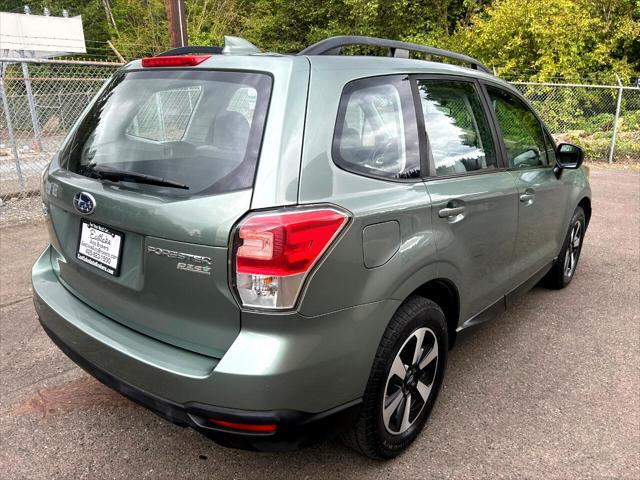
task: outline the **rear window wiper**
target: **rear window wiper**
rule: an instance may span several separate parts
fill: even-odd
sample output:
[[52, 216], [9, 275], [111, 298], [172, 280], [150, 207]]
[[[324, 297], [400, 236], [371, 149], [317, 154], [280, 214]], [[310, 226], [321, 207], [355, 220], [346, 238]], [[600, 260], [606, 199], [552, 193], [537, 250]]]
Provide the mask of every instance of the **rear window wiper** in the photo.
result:
[[182, 189], [189, 189], [189, 187], [185, 184], [152, 175], [102, 166], [94, 166], [88, 165], [87, 172], [99, 179], [102, 179], [116, 182], [121, 181], [126, 181], [145, 184], [170, 187]]

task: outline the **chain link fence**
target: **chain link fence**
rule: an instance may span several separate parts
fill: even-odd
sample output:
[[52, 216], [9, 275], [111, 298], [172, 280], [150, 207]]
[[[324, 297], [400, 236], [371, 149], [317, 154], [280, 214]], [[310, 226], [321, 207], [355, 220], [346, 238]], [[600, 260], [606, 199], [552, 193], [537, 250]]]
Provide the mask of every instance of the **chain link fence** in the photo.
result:
[[12, 223], [23, 220], [28, 220], [40, 214], [39, 190], [41, 173], [80, 114], [105, 81], [120, 67], [121, 63], [0, 58], [0, 224]]
[[[80, 114], [101, 86], [122, 64], [113, 62], [99, 62], [0, 58], [0, 204], [0, 225], [28, 220], [40, 214], [39, 187], [41, 173]], [[584, 148], [588, 159], [596, 161], [640, 162], [640, 88], [611, 85], [512, 82], [530, 101], [540, 114], [557, 140], [578, 144]]]
[[514, 86], [525, 96], [539, 113], [557, 141], [562, 141], [579, 145], [584, 149], [586, 158], [593, 161], [624, 162], [640, 162], [640, 87], [578, 84], [512, 82]]
[[102, 85], [120, 65], [114, 63], [31, 61], [19, 63], [3, 63], [0, 84], [0, 101], [3, 105], [0, 120], [0, 197], [3, 201], [9, 197], [28, 193], [38, 188], [39, 174], [85, 107]]

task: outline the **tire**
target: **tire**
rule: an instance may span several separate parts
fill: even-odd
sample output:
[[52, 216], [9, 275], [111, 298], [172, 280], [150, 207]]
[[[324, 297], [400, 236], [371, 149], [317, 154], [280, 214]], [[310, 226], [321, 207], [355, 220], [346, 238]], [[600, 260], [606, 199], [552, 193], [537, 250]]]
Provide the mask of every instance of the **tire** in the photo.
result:
[[[567, 233], [561, 250], [554, 264], [543, 280], [543, 284], [549, 288], [556, 289], [561, 289], [569, 285], [574, 277], [581, 251], [584, 238], [586, 231], [586, 219], [584, 211], [581, 207], [577, 207], [571, 219]], [[577, 230], [577, 242], [576, 239], [576, 228]]]
[[[408, 448], [421, 431], [432, 409], [440, 388], [445, 368], [448, 345], [447, 323], [442, 310], [436, 303], [419, 296], [412, 296], [404, 302], [391, 319], [378, 348], [365, 392], [362, 409], [354, 426], [342, 436], [343, 440], [348, 446], [372, 459], [387, 459], [394, 458]], [[389, 406], [383, 413], [383, 401]], [[407, 400], [410, 406], [408, 414], [406, 410]], [[415, 349], [420, 340], [421, 349]]]

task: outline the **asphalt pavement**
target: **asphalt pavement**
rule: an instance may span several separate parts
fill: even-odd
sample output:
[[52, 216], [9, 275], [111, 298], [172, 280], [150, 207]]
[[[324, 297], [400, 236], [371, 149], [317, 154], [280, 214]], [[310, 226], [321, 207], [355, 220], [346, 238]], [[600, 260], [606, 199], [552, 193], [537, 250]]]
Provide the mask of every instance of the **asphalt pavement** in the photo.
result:
[[593, 190], [593, 215], [574, 282], [561, 292], [536, 287], [505, 313], [494, 320], [461, 333], [449, 359], [443, 389], [425, 430], [408, 452], [391, 462], [373, 462], [332, 441], [299, 451], [280, 454], [246, 452], [220, 447], [193, 431], [176, 427], [106, 388], [78, 368], [57, 349], [40, 328], [31, 300], [30, 267], [47, 243], [44, 224], [36, 223], [0, 229], [0, 479], [38, 478], [169, 478], [296, 478], [436, 478], [640, 478], [640, 174], [629, 170], [593, 168], [590, 173]]

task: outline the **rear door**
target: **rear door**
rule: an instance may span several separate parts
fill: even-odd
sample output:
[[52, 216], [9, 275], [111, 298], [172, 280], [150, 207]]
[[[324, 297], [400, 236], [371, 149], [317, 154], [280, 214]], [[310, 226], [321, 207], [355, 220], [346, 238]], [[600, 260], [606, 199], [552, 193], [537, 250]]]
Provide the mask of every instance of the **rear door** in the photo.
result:
[[235, 338], [240, 328], [240, 311], [228, 288], [227, 251], [230, 229], [250, 207], [254, 179], [272, 84], [270, 75], [237, 71], [218, 71], [175, 68], [131, 71], [118, 74], [81, 120], [50, 169], [47, 191], [54, 242], [64, 258], [57, 272], [62, 283], [81, 300], [108, 317], [142, 333], [177, 346], [213, 356], [221, 356]]
[[537, 117], [525, 102], [512, 93], [493, 85], [487, 85], [486, 88], [499, 131], [502, 138], [510, 175], [514, 178], [518, 191], [518, 233], [513, 260], [513, 282], [515, 286], [523, 283], [549, 264], [559, 252], [565, 229], [563, 224], [569, 189], [558, 179], [553, 171], [555, 163], [554, 145]]
[[496, 137], [486, 112], [487, 107], [478, 84], [472, 78], [426, 77], [417, 79], [417, 89], [429, 147], [430, 177], [426, 183], [432, 202], [432, 215], [437, 234], [436, 241], [439, 258], [450, 272], [443, 272], [443, 276], [458, 275], [461, 301], [461, 319], [468, 319], [498, 302], [498, 306], [509, 284], [510, 264], [517, 230], [517, 206], [515, 182], [512, 177], [502, 166]]

